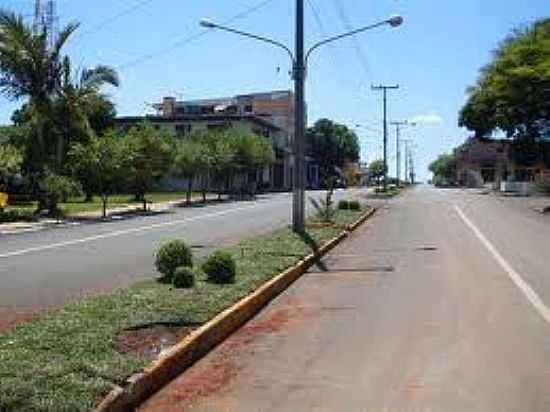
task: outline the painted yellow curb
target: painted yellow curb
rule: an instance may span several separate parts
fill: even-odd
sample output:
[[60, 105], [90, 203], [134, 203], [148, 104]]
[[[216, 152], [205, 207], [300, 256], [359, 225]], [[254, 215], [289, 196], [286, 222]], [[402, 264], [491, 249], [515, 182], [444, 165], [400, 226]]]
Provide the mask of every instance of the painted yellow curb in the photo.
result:
[[128, 385], [124, 388], [117, 387], [113, 389], [95, 410], [95, 412], [119, 412], [132, 410], [197, 361], [255, 315], [266, 305], [287, 288], [304, 273], [321, 257], [330, 251], [375, 213], [376, 209], [372, 208], [355, 222], [347, 227], [341, 234], [322, 245], [319, 249], [265, 283], [251, 294], [219, 314], [159, 357], [141, 372], [132, 376], [128, 381]]

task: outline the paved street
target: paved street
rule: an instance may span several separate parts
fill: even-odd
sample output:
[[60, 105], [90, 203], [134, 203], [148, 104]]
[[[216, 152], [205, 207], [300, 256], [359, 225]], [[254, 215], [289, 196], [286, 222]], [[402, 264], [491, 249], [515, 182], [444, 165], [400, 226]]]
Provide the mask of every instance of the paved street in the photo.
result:
[[467, 191], [417, 188], [383, 205], [374, 218], [324, 260], [328, 270], [315, 268], [297, 282], [257, 317], [143, 406], [143, 411], [533, 411], [550, 411], [550, 267], [548, 258], [549, 218], [523, 208], [518, 201], [480, 195]]
[[[154, 272], [153, 264], [155, 252], [163, 241], [181, 238], [193, 245], [196, 254], [204, 254], [216, 247], [280, 227], [289, 222], [291, 206], [291, 194], [284, 193], [259, 196], [258, 200], [251, 202], [236, 202], [193, 208], [174, 208], [167, 213], [154, 216], [140, 217], [106, 223], [89, 223], [70, 227], [16, 235], [10, 235], [0, 238], [0, 311], [14, 307], [23, 311], [59, 305], [84, 294], [111, 290], [152, 276]], [[321, 196], [325, 192], [312, 192], [307, 196]], [[345, 195], [345, 191], [337, 191], [335, 199]]]

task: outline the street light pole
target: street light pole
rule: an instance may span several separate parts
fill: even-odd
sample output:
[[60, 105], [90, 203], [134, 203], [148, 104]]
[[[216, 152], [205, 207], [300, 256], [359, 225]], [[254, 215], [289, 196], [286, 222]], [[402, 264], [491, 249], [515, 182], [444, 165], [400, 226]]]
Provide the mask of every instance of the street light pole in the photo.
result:
[[270, 44], [285, 50], [292, 60], [292, 71], [295, 84], [295, 124], [293, 148], [294, 154], [293, 195], [293, 230], [301, 233], [305, 228], [305, 184], [306, 180], [305, 161], [305, 135], [306, 121], [305, 98], [305, 81], [309, 57], [313, 51], [328, 43], [385, 25], [389, 25], [394, 28], [400, 26], [403, 22], [403, 18], [396, 14], [383, 21], [325, 39], [316, 43], [305, 52], [304, 47], [304, 0], [296, 0], [296, 49], [294, 54], [286, 45], [270, 38], [249, 33], [216, 23], [208, 19], [202, 19], [199, 24], [205, 28], [221, 30]]
[[304, 58], [304, 0], [296, 0], [296, 45], [293, 72], [295, 87], [295, 132], [293, 145], [294, 149], [293, 200], [293, 231], [300, 232], [305, 229], [305, 130], [306, 125], [305, 114], [305, 78], [306, 72]]
[[387, 121], [387, 90], [392, 89], [399, 89], [399, 85], [380, 85], [376, 86], [372, 85], [371, 88], [373, 90], [383, 90], [383, 152], [384, 169], [383, 187], [385, 192], [387, 189], [387, 178], [388, 173], [387, 150], [388, 127]]

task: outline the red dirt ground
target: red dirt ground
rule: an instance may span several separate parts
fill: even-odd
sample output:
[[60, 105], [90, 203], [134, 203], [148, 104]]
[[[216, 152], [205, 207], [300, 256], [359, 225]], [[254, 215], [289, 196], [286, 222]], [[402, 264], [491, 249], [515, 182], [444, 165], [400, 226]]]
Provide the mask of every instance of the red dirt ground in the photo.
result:
[[39, 311], [25, 310], [25, 311], [7, 307], [0, 307], [0, 333], [9, 331], [13, 329], [17, 326], [29, 321], [33, 319], [38, 315]]
[[295, 298], [290, 297], [285, 299], [283, 308], [279, 309], [248, 323], [214, 350], [209, 357], [178, 377], [140, 408], [140, 411], [156, 412], [181, 411], [190, 405], [193, 401], [217, 392], [227, 385], [236, 375], [239, 369], [237, 359], [253, 341], [263, 336], [279, 332], [288, 327], [297, 323], [301, 320], [304, 309]]
[[153, 326], [141, 329], [133, 330], [126, 330], [118, 335], [116, 341], [116, 349], [122, 353], [132, 353], [147, 360], [152, 360], [158, 357], [160, 353], [174, 345], [190, 333], [197, 326], [176, 326], [154, 325]]

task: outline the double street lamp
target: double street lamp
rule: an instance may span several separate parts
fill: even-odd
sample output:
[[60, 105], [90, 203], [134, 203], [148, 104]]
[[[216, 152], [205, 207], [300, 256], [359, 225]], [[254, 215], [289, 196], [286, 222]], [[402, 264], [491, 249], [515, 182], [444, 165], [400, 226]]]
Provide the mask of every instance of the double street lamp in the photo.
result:
[[206, 28], [221, 30], [270, 44], [284, 50], [289, 56], [292, 62], [292, 77], [295, 83], [295, 125], [293, 145], [294, 156], [293, 197], [293, 229], [297, 232], [303, 232], [305, 228], [305, 190], [306, 184], [305, 161], [305, 136], [306, 124], [305, 101], [305, 81], [308, 62], [312, 53], [320, 47], [334, 41], [385, 25], [398, 28], [403, 22], [403, 17], [396, 15], [388, 19], [319, 41], [312, 46], [306, 51], [304, 47], [304, 0], [296, 0], [296, 44], [295, 53], [286, 45], [278, 41], [262, 36], [246, 32], [205, 19], [200, 21], [200, 25]]

